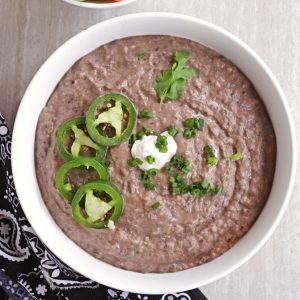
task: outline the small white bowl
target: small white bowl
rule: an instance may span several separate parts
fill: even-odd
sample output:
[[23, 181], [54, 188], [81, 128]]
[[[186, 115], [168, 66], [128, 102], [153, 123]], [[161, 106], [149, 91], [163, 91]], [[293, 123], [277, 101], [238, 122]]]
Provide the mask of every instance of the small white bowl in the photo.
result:
[[[176, 14], [160, 13], [143, 13], [118, 17], [98, 24], [80, 33], [61, 46], [44, 64], [37, 73], [30, 84], [22, 100], [16, 119], [13, 133], [12, 150], [12, 167], [16, 189], [23, 209], [29, 221], [37, 234], [49, 249], [68, 265], [82, 274], [98, 282], [117, 289], [146, 294], [158, 294], [168, 292], [175, 292], [192, 289], [212, 282], [229, 273], [243, 264], [260, 249], [270, 236], [279, 222], [288, 203], [295, 177], [296, 161], [296, 138], [291, 116], [286, 99], [277, 81], [265, 63], [244, 43], [228, 32], [214, 25], [199, 19]], [[240, 241], [224, 254], [210, 262], [181, 272], [158, 274], [143, 274], [124, 270], [105, 263], [87, 253], [66, 236], [53, 220], [41, 196], [36, 178], [34, 156], [35, 132], [39, 115], [59, 81], [68, 69], [80, 58], [98, 47], [116, 39], [131, 36], [151, 34], [170, 35], [182, 37], [202, 43], [218, 51], [237, 65], [252, 82], [263, 100], [273, 124], [277, 141], [277, 160], [273, 186], [266, 205], [255, 223], [249, 231]]]
[[73, 5], [85, 8], [104, 9], [109, 8], [113, 8], [122, 6], [127, 5], [136, 1], [138, 0], [123, 0], [119, 2], [109, 3], [101, 3], [83, 2], [75, 0], [63, 0], [63, 1]]

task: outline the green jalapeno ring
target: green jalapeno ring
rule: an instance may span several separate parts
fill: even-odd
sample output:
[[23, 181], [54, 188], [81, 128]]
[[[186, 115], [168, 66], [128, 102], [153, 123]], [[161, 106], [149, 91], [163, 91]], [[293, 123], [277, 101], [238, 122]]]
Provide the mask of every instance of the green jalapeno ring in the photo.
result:
[[74, 168], [86, 167], [87, 169], [92, 168], [97, 172], [101, 180], [109, 180], [109, 174], [107, 168], [104, 166], [99, 162], [93, 158], [89, 157], [81, 157], [67, 162], [62, 165], [58, 170], [56, 174], [55, 180], [55, 184], [56, 188], [61, 195], [66, 199], [71, 202], [73, 198], [75, 193], [72, 189], [71, 184], [65, 182], [65, 178], [68, 171]]
[[[123, 212], [124, 204], [122, 196], [117, 187], [110, 182], [101, 180], [99, 181], [93, 181], [81, 186], [76, 192], [72, 202], [72, 214], [74, 219], [81, 225], [85, 227], [92, 228], [101, 229], [107, 227], [108, 222], [111, 221], [116, 222], [119, 218]], [[81, 212], [81, 208], [80, 203], [83, 199], [89, 193], [93, 193], [94, 190], [104, 192], [110, 196], [111, 200], [107, 204], [111, 206], [114, 210], [112, 214], [108, 219], [99, 221], [92, 221], [89, 216], [87, 217], [83, 216]]]
[[[81, 146], [86, 146], [91, 148], [95, 150], [96, 154], [95, 158], [100, 161], [106, 156], [107, 148], [101, 145], [96, 144], [90, 137], [82, 130], [77, 126], [84, 125], [85, 127], [85, 117], [77, 117], [68, 120], [59, 127], [57, 133], [57, 149], [61, 156], [65, 161], [69, 161], [75, 158], [80, 157], [88, 157], [79, 154]], [[71, 152], [66, 149], [65, 142], [65, 136], [70, 129], [75, 135], [75, 139], [71, 147]], [[92, 157], [94, 156], [89, 156]]]
[[[124, 95], [117, 93], [106, 93], [93, 101], [88, 110], [86, 116], [86, 123], [87, 129], [90, 135], [94, 141], [101, 145], [107, 146], [111, 146], [119, 144], [129, 139], [134, 128], [136, 124], [137, 117], [137, 113], [135, 108], [132, 102]], [[108, 137], [100, 133], [96, 126], [102, 123], [108, 123], [113, 124], [117, 134], [113, 137]], [[110, 101], [115, 101], [115, 106], [104, 112], [99, 114], [99, 115], [96, 119], [96, 114], [97, 108], [106, 102]], [[127, 126], [124, 131], [120, 131], [120, 123], [122, 120], [123, 114], [121, 105], [125, 107], [128, 113], [128, 119]], [[119, 113], [121, 109], [122, 114], [120, 119]]]

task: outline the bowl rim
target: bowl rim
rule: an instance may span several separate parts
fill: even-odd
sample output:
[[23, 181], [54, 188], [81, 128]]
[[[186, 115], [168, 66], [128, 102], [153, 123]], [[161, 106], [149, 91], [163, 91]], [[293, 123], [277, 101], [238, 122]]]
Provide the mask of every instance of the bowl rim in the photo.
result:
[[[180, 14], [168, 13], [147, 12], [120, 16], [94, 25], [84, 31], [79, 33], [70, 39], [57, 49], [44, 63], [33, 78], [26, 91], [19, 107], [15, 122], [12, 140], [12, 169], [15, 181], [16, 189], [22, 207], [27, 218], [39, 237], [53, 253], [65, 263], [83, 275], [102, 284], [121, 290], [127, 290], [134, 293], [153, 294], [169, 293], [192, 289], [215, 281], [228, 274], [239, 267], [252, 257], [265, 243], [275, 229], [283, 215], [288, 203], [292, 190], [295, 178], [296, 164], [296, 142], [295, 131], [287, 101], [280, 86], [271, 71], [258, 55], [246, 44], [229, 32], [215, 25], [200, 19]], [[19, 170], [18, 165], [22, 158], [18, 152], [18, 148], [21, 144], [22, 127], [24, 123], [23, 117], [23, 111], [25, 111], [25, 106], [29, 100], [31, 90], [40, 75], [55, 58], [60, 55], [75, 42], [83, 37], [88, 33], [98, 29], [98, 27], [106, 26], [120, 22], [129, 22], [141, 18], [149, 18], [176, 19], [176, 21], [188, 21], [212, 29], [238, 45], [252, 57], [263, 70], [271, 81], [282, 103], [287, 120], [291, 142], [289, 177], [284, 199], [276, 216], [264, 234], [255, 245], [251, 249], [246, 251], [235, 263], [228, 262], [222, 270], [216, 274], [208, 274], [206, 279], [200, 278], [193, 278], [197, 273], [196, 269], [201, 267], [204, 270], [208, 270], [207, 265], [213, 266], [217, 264], [221, 257], [198, 267], [179, 272], [159, 274], [144, 274], [123, 270], [107, 264], [103, 262], [99, 263], [105, 270], [108, 269], [112, 272], [121, 272], [124, 277], [124, 282], [108, 279], [103, 276], [100, 279], [86, 269], [83, 270], [82, 266], [78, 262], [74, 262], [64, 253], [59, 245], [47, 243], [49, 236], [43, 235], [44, 229], [38, 227], [36, 220], [25, 201], [25, 195], [18, 192], [22, 190], [22, 181], [19, 175]], [[143, 282], [149, 282], [149, 286], [143, 286], [137, 285], [126, 280], [126, 275], [132, 279], [143, 278]], [[170, 281], [174, 280], [178, 284], [158, 285], [153, 284], [153, 279], [155, 276], [155, 282], [161, 282], [167, 278], [166, 275]], [[66, 245], [70, 241], [63, 233]], [[186, 282], [186, 276], [189, 276], [189, 282]], [[229, 249], [223, 256], [229, 257], [227, 254]], [[178, 285], [183, 279], [184, 284]], [[33, 153], [31, 159], [34, 160]]]
[[96, 3], [82, 2], [74, 0], [62, 0], [65, 2], [69, 4], [74, 5], [78, 7], [88, 8], [93, 9], [103, 9], [119, 7], [127, 5], [136, 1], [138, 0], [124, 0], [119, 2], [111, 3]]

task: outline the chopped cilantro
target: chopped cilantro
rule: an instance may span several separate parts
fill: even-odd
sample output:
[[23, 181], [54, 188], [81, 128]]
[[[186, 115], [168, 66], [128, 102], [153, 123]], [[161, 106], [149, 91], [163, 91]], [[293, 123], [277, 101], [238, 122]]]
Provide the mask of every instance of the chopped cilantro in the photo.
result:
[[157, 169], [153, 168], [148, 170], [143, 170], [141, 174], [140, 178], [143, 183], [144, 187], [149, 190], [153, 190], [155, 189], [155, 185], [153, 183], [151, 179], [156, 175], [157, 175], [158, 171]]
[[135, 134], [132, 134], [129, 140], [128, 146], [130, 147], [128, 148], [132, 148], [133, 145], [136, 140], [140, 140], [145, 135], [150, 135], [152, 131], [148, 128], [144, 126], [140, 131]]
[[159, 170], [155, 168], [151, 168], [153, 169], [146, 170], [142, 173], [144, 173], [143, 177], [144, 175], [144, 178], [148, 178], [153, 177], [158, 174], [158, 172]]
[[213, 149], [210, 145], [206, 145], [204, 148], [204, 150], [207, 156], [207, 161], [208, 165], [212, 166], [216, 165], [218, 161], [218, 157], [215, 154]]
[[174, 164], [178, 170], [180, 170], [184, 173], [186, 174], [190, 172], [191, 171], [190, 162], [187, 160], [181, 155], [174, 155], [171, 160], [172, 164], [173, 162]]
[[155, 158], [153, 156], [149, 155], [145, 157], [145, 159], [149, 164], [153, 164], [155, 162]]
[[147, 109], [142, 109], [140, 112], [139, 117], [141, 118], [152, 119], [154, 117], [154, 113], [151, 111]]
[[128, 161], [128, 165], [131, 167], [137, 167], [139, 165], [143, 164], [143, 161], [138, 158], [133, 158], [129, 160]]
[[188, 184], [186, 180], [180, 175], [175, 171], [174, 171], [170, 165], [167, 165], [165, 168], [169, 175], [169, 182], [171, 193], [177, 195], [185, 193], [189, 193], [194, 196], [198, 196], [200, 197], [208, 194], [211, 193], [215, 195], [219, 194], [222, 192], [222, 188], [218, 186], [214, 188], [211, 187], [211, 185], [207, 179], [206, 179]]
[[211, 187], [211, 185], [207, 179], [203, 179], [203, 180], [190, 184], [189, 189], [190, 194], [196, 196], [203, 196], [208, 194], [211, 193], [215, 195], [217, 195], [221, 193], [222, 192], [222, 188], [220, 186], [214, 187], [216, 188]]
[[136, 135], [137, 135], [137, 139], [141, 139], [144, 135], [150, 135], [152, 131], [147, 127], [144, 126]]
[[179, 132], [177, 128], [173, 125], [171, 125], [167, 127], [168, 131], [168, 134], [173, 137], [175, 137], [178, 133]]
[[153, 182], [149, 179], [145, 180], [143, 180], [143, 184], [146, 189], [149, 190], [155, 190], [155, 186]]
[[189, 118], [183, 121], [183, 126], [186, 128], [200, 130], [202, 130], [204, 126], [204, 120], [201, 118]]
[[189, 187], [189, 191], [191, 195], [196, 196], [203, 196], [211, 192], [212, 191], [211, 186], [207, 179], [203, 179], [203, 180], [196, 182], [192, 183]]
[[168, 151], [168, 147], [166, 146], [168, 146], [167, 137], [162, 135], [158, 135], [157, 138], [155, 145], [158, 150], [162, 153], [166, 153]]
[[176, 195], [181, 194], [187, 191], [188, 189], [188, 185], [186, 180], [169, 166], [168, 166], [164, 169], [166, 169], [169, 175], [169, 181], [171, 192]]
[[184, 127], [185, 127], [183, 135], [186, 139], [190, 139], [196, 136], [196, 130], [198, 130], [202, 131], [204, 126], [204, 120], [201, 118], [188, 118], [182, 122]]
[[188, 128], [193, 129], [194, 127], [194, 118], [189, 118], [187, 119], [182, 122], [185, 128]]
[[194, 121], [194, 128], [198, 130], [201, 130], [202, 132], [204, 125], [204, 119], [200, 118], [196, 119]]
[[172, 193], [175, 194], [181, 194], [187, 191], [188, 187], [187, 181], [180, 175], [178, 174], [174, 175], [176, 176], [171, 176], [169, 177], [169, 181], [171, 188]]
[[193, 129], [185, 128], [183, 134], [184, 138], [186, 139], [190, 139], [196, 136], [196, 131]]

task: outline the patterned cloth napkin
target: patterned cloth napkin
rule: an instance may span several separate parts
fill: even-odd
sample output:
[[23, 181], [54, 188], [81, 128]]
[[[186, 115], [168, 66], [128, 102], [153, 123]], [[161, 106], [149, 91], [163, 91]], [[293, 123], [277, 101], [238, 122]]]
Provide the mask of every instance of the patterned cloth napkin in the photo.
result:
[[124, 291], [115, 290], [97, 283], [79, 274], [63, 263], [39, 240], [33, 229], [25, 217], [16, 194], [11, 169], [11, 137], [7, 126], [3, 117], [0, 112], [0, 299], [19, 300], [43, 300], [54, 299], [75, 300], [79, 299], [100, 300], [188, 300], [207, 300], [207, 298], [197, 289], [191, 291], [173, 294], [157, 295], [143, 295], [135, 294]]

